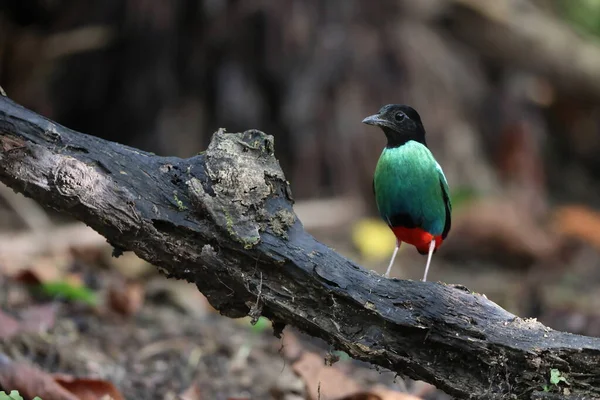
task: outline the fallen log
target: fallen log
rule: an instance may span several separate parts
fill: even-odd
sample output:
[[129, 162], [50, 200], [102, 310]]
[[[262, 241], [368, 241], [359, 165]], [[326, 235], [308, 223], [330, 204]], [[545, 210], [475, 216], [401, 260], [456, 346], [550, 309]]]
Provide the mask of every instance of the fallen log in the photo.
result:
[[[520, 319], [484, 297], [461, 287], [436, 283], [382, 278], [336, 253], [307, 234], [294, 212], [290, 187], [275, 157], [273, 137], [256, 130], [239, 133], [216, 132], [206, 152], [187, 159], [163, 157], [73, 131], [0, 96], [0, 181], [34, 200], [80, 219], [109, 240], [117, 254], [128, 249], [155, 265], [169, 277], [193, 281], [214, 307], [228, 317], [264, 316], [272, 320], [278, 336], [286, 325], [292, 325], [347, 352], [351, 356], [430, 383], [458, 398], [600, 398], [600, 339], [555, 331], [536, 321]], [[551, 370], [556, 370], [567, 382], [551, 382]]]

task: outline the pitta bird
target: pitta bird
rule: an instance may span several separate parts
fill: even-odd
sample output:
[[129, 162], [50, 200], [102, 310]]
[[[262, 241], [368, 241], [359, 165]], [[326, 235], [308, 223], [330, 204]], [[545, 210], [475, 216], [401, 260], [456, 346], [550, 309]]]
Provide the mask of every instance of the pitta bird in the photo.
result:
[[440, 247], [450, 231], [452, 206], [450, 201], [448, 184], [442, 169], [427, 146], [425, 138], [425, 130], [420, 117], [416, 110], [406, 105], [390, 104], [381, 108], [378, 113], [363, 119], [363, 123], [380, 127], [386, 136], [387, 143], [379, 159], [374, 173], [373, 188], [380, 216], [390, 227], [396, 238], [396, 246], [384, 277], [388, 278], [402, 241], [415, 246], [419, 254], [428, 255], [423, 280], [426, 281], [433, 253]]

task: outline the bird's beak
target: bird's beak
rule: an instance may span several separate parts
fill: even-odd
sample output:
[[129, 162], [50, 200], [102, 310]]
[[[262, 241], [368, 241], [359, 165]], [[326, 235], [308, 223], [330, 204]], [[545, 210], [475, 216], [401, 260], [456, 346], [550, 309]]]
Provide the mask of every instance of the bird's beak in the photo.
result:
[[379, 114], [376, 114], [363, 119], [362, 123], [370, 125], [378, 126], [385, 125], [385, 120], [383, 120], [379, 118]]

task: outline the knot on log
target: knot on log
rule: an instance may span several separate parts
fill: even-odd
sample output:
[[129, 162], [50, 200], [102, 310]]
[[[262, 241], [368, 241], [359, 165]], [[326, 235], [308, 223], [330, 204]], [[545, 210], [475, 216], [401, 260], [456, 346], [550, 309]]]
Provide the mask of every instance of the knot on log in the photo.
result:
[[205, 154], [206, 182], [193, 178], [186, 182], [189, 190], [189, 197], [196, 206], [211, 217], [212, 221], [232, 238], [248, 249], [260, 243], [260, 233], [268, 229], [279, 236], [287, 238], [287, 229], [295, 223], [296, 217], [287, 202], [277, 202], [267, 207], [267, 200], [283, 196], [291, 201], [291, 191], [278, 161], [274, 155], [274, 137], [257, 130], [251, 130], [240, 133], [227, 133], [221, 129], [215, 133]]
[[65, 157], [59, 160], [57, 167], [54, 172], [54, 184], [61, 195], [68, 198], [73, 197], [78, 197], [80, 202], [87, 203], [98, 194], [98, 190], [105, 185], [99, 185], [102, 178], [95, 168], [86, 164], [83, 162], [70, 157]]

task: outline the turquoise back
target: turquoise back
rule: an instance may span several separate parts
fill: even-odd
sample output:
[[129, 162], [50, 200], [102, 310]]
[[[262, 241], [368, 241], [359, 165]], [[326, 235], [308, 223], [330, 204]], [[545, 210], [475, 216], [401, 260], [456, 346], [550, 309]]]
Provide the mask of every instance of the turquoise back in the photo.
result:
[[447, 222], [449, 228], [451, 207], [448, 192], [448, 186], [442, 170], [430, 151], [425, 145], [411, 140], [398, 147], [390, 148], [384, 148], [377, 165], [374, 177], [374, 190], [378, 209], [383, 220], [389, 223], [394, 220], [394, 216], [403, 214], [409, 216], [416, 226], [435, 236], [443, 234]]

